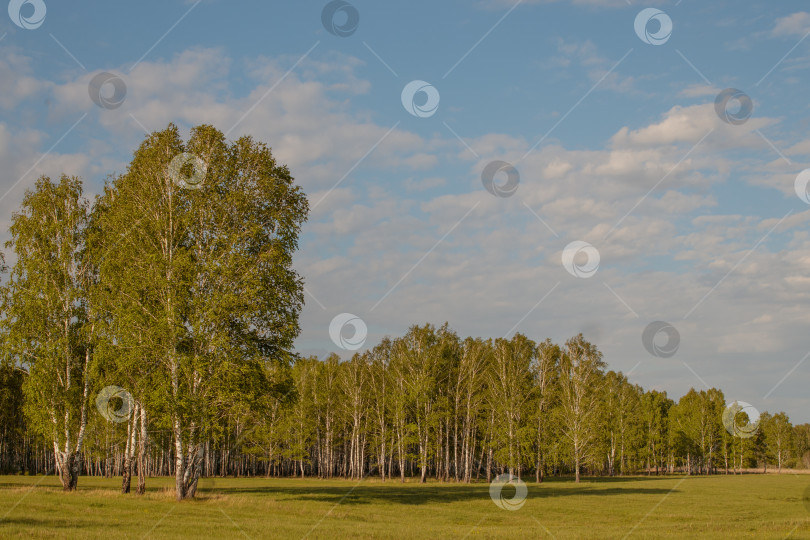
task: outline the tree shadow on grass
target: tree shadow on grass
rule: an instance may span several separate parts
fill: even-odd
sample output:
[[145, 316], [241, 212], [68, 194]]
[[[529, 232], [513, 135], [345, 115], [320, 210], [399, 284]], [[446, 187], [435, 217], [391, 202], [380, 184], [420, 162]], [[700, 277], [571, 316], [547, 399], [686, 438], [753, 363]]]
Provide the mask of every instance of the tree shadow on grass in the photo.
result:
[[[599, 483], [630, 483], [663, 481], [683, 478], [683, 475], [646, 475], [640, 476], [627, 475], [625, 476], [582, 476], [582, 484]], [[546, 476], [541, 484], [534, 483], [534, 476], [524, 476], [523, 480], [534, 485], [553, 484], [575, 484], [574, 475], [565, 475], [563, 476]]]
[[25, 528], [38, 527], [50, 529], [59, 528], [72, 528], [77, 530], [81, 530], [85, 527], [91, 524], [91, 522], [83, 521], [78, 521], [74, 518], [68, 520], [55, 517], [53, 518], [43, 519], [26, 516], [24, 517], [9, 517], [0, 519], [0, 532], [4, 528], [8, 527], [17, 528], [23, 527]]
[[[234, 494], [258, 494], [290, 500], [307, 501], [352, 505], [387, 503], [406, 505], [421, 505], [490, 500], [489, 485], [485, 483], [471, 484], [426, 484], [428, 485], [389, 483], [366, 484], [360, 483], [355, 486], [336, 486], [312, 485], [302, 482], [300, 486], [274, 486], [258, 487], [236, 486], [232, 487], [220, 486], [213, 489], [208, 493]], [[574, 482], [566, 482], [564, 488], [557, 482], [538, 484], [532, 482], [528, 484], [528, 499], [550, 499], [575, 496], [598, 496], [647, 495], [660, 497], [673, 491], [671, 486], [661, 487], [616, 487], [604, 488], [597, 485], [572, 485]], [[514, 495], [514, 488], [506, 486], [502, 496], [509, 498]]]

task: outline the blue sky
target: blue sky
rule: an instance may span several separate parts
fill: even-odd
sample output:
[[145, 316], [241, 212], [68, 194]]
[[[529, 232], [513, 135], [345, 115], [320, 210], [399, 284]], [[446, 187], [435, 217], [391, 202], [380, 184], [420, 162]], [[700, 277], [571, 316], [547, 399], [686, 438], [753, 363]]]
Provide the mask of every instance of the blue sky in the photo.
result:
[[[82, 175], [93, 195], [109, 173], [121, 172], [145, 133], [176, 122], [185, 132], [194, 124], [211, 123], [235, 137], [248, 133], [268, 143], [309, 195], [312, 210], [296, 265], [306, 280], [307, 296], [297, 348], [303, 354], [353, 354], [329, 339], [330, 321], [347, 312], [366, 322], [366, 347], [415, 323], [448, 321], [460, 334], [498, 337], [518, 332], [561, 341], [581, 331], [600, 346], [611, 368], [629, 373], [632, 381], [679, 396], [691, 387], [715, 386], [761, 410], [786, 410], [795, 421], [808, 421], [810, 294], [810, 207], [795, 191], [797, 174], [810, 166], [807, 72], [810, 62], [810, 9], [802, 2], [639, 2], [632, 0], [425, 2], [346, 2], [341, 9], [356, 12], [360, 23], [344, 37], [330, 33], [321, 20], [327, 2], [83, 2], [77, 5], [43, 0], [46, 15], [39, 25], [36, 1], [21, 5], [23, 18], [0, 20], [0, 201], [4, 231], [24, 192], [41, 173]], [[110, 110], [95, 105], [87, 93], [91, 79], [108, 71], [126, 84], [122, 106]], [[414, 79], [429, 83], [441, 99], [434, 113], [417, 118], [403, 107], [401, 91]], [[680, 335], [676, 353], [666, 358], [650, 353], [641, 341], [646, 325], [659, 320], [669, 322]], [[520, 176], [516, 192], [505, 198], [484, 189], [481, 173], [495, 159], [511, 164]], [[753, 112], [736, 124], [723, 121], [715, 110], [715, 98], [726, 88], [737, 88], [752, 100]], [[599, 253], [599, 268], [585, 279], [565, 270], [562, 257], [572, 242], [585, 242]], [[636, 17], [647, 7], [672, 22], [672, 33], [659, 44], [646, 43], [633, 27]], [[653, 20], [641, 27], [655, 37], [660, 24]], [[572, 259], [583, 270], [590, 263], [582, 252]], [[726, 110], [733, 116], [739, 103], [733, 99]]]

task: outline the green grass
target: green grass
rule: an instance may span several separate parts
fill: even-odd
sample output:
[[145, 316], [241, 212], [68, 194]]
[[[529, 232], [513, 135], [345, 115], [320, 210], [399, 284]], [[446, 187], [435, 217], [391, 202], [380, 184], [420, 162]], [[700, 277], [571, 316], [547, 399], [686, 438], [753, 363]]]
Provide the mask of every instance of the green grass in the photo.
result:
[[791, 474], [699, 477], [635, 477], [608, 479], [587, 479], [578, 485], [569, 479], [547, 481], [540, 485], [528, 481], [528, 497], [523, 507], [516, 511], [502, 510], [491, 501], [486, 483], [468, 485], [388, 481], [383, 483], [373, 477], [363, 481], [279, 479], [201, 479], [197, 500], [175, 503], [169, 478], [148, 479], [148, 493], [143, 497], [119, 494], [120, 479], [80, 478], [78, 492], [63, 494], [55, 477], [0, 476], [0, 538], [304, 538], [544, 538], [667, 538], [810, 538], [810, 477]]

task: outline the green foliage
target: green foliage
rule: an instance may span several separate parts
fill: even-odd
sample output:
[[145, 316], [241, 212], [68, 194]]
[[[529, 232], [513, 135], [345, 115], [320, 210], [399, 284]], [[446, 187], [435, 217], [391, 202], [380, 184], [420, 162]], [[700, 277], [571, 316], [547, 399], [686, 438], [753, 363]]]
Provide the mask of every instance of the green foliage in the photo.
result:
[[63, 176], [57, 184], [45, 176], [38, 179], [35, 188], [26, 192], [20, 210], [12, 215], [11, 238], [5, 245], [14, 251], [16, 258], [5, 290], [3, 327], [10, 361], [28, 372], [23, 386], [25, 397], [25, 411], [30, 429], [52, 443], [65, 489], [75, 489], [77, 474], [73, 456], [81, 451], [87, 418], [88, 374], [91, 359], [92, 323], [88, 322], [88, 302], [89, 266], [82, 256], [89, 214], [89, 204], [83, 197], [80, 179]]
[[794, 446], [796, 451], [797, 461], [797, 466], [804, 468], [810, 468], [810, 424], [805, 423], [793, 427]]
[[764, 435], [766, 446], [766, 458], [776, 463], [779, 469], [790, 460], [795, 451], [792, 426], [787, 416], [783, 411], [774, 415], [763, 413], [760, 419], [760, 424]]
[[[228, 145], [222, 133], [210, 126], [196, 126], [185, 144], [172, 124], [166, 130], [149, 135], [135, 153], [125, 173], [110, 180], [92, 207], [83, 199], [80, 179], [64, 177], [56, 184], [42, 177], [12, 219], [10, 246], [17, 256], [4, 297], [4, 324], [10, 359], [30, 372], [26, 382], [26, 410], [32, 429], [54, 441], [55, 447], [78, 453], [87, 417], [90, 375], [96, 392], [109, 383], [125, 387], [135, 398], [136, 410], [148, 410], [154, 425], [173, 429], [178, 467], [178, 495], [193, 494], [199, 474], [201, 441], [220, 433], [229, 418], [246, 415], [248, 408], [268, 412], [294, 390], [292, 344], [299, 331], [297, 317], [303, 303], [303, 281], [291, 266], [300, 228], [308, 212], [307, 201], [286, 167], [277, 164], [268, 147], [246, 136]], [[192, 190], [176, 176], [189, 171], [172, 166], [176, 157], [187, 152], [206, 165], [203, 182]]]

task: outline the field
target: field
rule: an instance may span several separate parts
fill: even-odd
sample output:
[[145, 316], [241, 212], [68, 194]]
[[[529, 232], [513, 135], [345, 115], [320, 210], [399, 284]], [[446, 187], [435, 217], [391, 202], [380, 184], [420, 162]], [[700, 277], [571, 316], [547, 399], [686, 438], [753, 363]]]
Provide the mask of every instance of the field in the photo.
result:
[[[499, 508], [490, 497], [488, 483], [467, 485], [386, 481], [371, 478], [361, 481], [298, 479], [202, 479], [197, 499], [177, 504], [172, 497], [170, 478], [149, 479], [147, 496], [119, 495], [120, 478], [106, 479], [81, 477], [77, 493], [63, 494], [55, 477], [0, 476], [0, 538], [341, 538], [680, 538], [810, 538], [810, 477], [790, 474], [700, 477], [641, 477], [585, 479], [579, 486], [569, 479], [550, 479], [540, 485], [527, 481], [528, 495], [522, 508], [512, 511]], [[502, 495], [511, 499], [515, 489], [507, 485]]]

